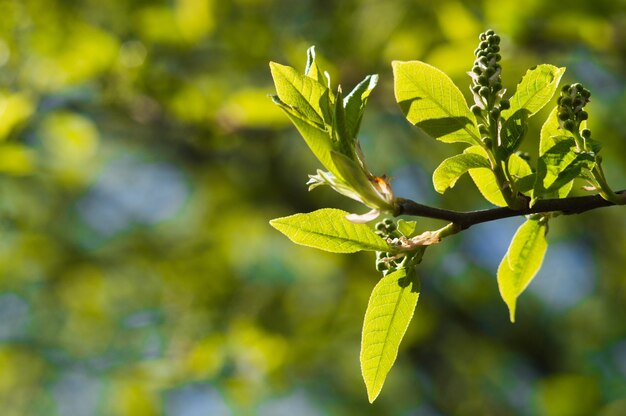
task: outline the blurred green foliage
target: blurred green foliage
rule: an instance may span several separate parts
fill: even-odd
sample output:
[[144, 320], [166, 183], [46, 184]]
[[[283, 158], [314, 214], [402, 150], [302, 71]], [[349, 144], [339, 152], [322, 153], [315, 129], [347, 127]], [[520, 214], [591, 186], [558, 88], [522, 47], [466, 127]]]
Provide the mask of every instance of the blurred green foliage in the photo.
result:
[[[448, 72], [469, 96], [467, 75], [478, 33], [490, 26], [503, 35], [503, 81], [511, 90], [528, 67], [545, 62], [568, 67], [565, 80], [584, 82], [592, 91], [591, 128], [604, 145], [608, 178], [617, 188], [626, 185], [626, 91], [626, 8], [621, 0], [562, 1], [358, 1], [216, 0], [126, 1], [0, 0], [0, 405], [3, 415], [438, 415], [625, 415], [626, 409], [626, 278], [623, 266], [626, 232], [623, 210], [612, 208], [562, 220], [549, 231], [550, 247], [543, 270], [520, 301], [524, 305], [516, 325], [511, 325], [496, 289], [495, 269], [519, 220], [479, 226], [432, 250], [422, 267], [423, 295], [385, 390], [374, 406], [367, 403], [357, 361], [362, 318], [375, 277], [370, 255], [340, 256], [295, 246], [267, 225], [270, 218], [327, 207], [354, 208], [328, 190], [306, 191], [305, 182], [318, 166], [288, 121], [266, 96], [272, 92], [268, 63], [271, 59], [301, 68], [306, 47], [315, 44], [323, 66], [348, 89], [369, 73], [380, 73], [381, 84], [371, 97], [360, 139], [373, 172], [392, 174], [397, 195], [456, 209], [477, 208], [479, 192], [451, 192], [443, 198], [436, 197], [429, 180], [433, 168], [452, 151], [408, 126], [392, 98], [391, 59], [422, 59]], [[418, 227], [432, 228], [433, 222], [423, 221]], [[538, 134], [539, 120], [528, 134]]]

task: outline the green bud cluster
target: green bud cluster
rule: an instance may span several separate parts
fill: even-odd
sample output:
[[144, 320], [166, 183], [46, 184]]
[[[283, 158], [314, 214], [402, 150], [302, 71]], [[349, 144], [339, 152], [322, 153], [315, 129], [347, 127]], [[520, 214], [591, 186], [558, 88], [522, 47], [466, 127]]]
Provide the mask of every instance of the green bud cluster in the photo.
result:
[[[376, 269], [386, 275], [398, 269], [403, 258], [394, 258], [395, 253], [389, 252], [376, 252]], [[388, 218], [375, 224], [375, 233], [388, 241], [391, 246], [403, 235], [397, 230], [396, 222]]]
[[586, 139], [590, 138], [591, 133], [587, 128], [580, 132], [580, 124], [588, 118], [588, 113], [583, 109], [590, 100], [590, 91], [586, 89], [579, 82], [571, 85], [566, 85], [562, 87], [558, 101], [558, 117], [561, 128], [574, 133], [580, 133]]
[[478, 126], [481, 138], [486, 147], [491, 147], [493, 143], [489, 133], [490, 127], [495, 128], [499, 120], [501, 111], [510, 108], [509, 100], [502, 98], [506, 92], [502, 85], [501, 74], [502, 67], [499, 63], [501, 59], [500, 50], [500, 37], [491, 29], [480, 34], [478, 47], [474, 52], [476, 58], [471, 71], [467, 73], [472, 79], [471, 89], [475, 103], [470, 109], [475, 114], [479, 122]]
[[502, 100], [502, 95], [503, 88], [501, 78], [501, 66], [498, 62], [501, 60], [500, 49], [500, 37], [491, 29], [480, 34], [479, 38], [480, 42], [477, 49], [474, 52], [476, 58], [472, 69], [468, 74], [472, 79], [471, 89], [474, 96], [475, 104], [471, 110], [477, 115], [481, 114], [487, 110], [491, 116], [499, 117], [499, 111], [509, 108], [511, 104], [506, 100]]

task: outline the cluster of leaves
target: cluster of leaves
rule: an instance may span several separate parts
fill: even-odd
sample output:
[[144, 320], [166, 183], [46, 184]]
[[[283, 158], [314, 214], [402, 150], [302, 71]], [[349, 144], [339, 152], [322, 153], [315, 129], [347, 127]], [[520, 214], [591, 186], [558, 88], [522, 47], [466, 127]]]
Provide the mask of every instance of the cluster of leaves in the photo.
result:
[[[539, 199], [567, 198], [577, 177], [588, 182], [587, 190], [597, 192], [612, 203], [625, 203], [607, 185], [598, 154], [600, 146], [592, 140], [586, 121], [588, 116], [584, 108], [591, 94], [580, 83], [562, 87], [558, 103], [541, 128], [538, 159], [532, 164], [529, 156], [518, 151], [528, 129], [528, 121], [552, 100], [566, 69], [544, 64], [528, 70], [510, 97], [503, 87], [499, 37], [492, 29], [480, 34], [475, 63], [469, 73], [474, 104], [469, 107], [459, 89], [445, 73], [421, 61], [393, 61], [395, 97], [407, 120], [441, 142], [468, 144], [463, 152], [445, 159], [433, 173], [433, 186], [440, 194], [453, 187], [462, 174], [468, 173], [483, 196], [494, 205], [519, 210], [532, 207]], [[364, 319], [361, 349], [361, 367], [370, 402], [376, 399], [396, 358], [399, 345], [410, 321], [419, 296], [419, 280], [415, 266], [420, 263], [426, 247], [461, 229], [454, 223], [435, 231], [417, 232], [415, 222], [386, 219], [376, 225], [375, 230], [364, 224], [384, 213], [397, 216], [402, 199], [395, 198], [387, 178], [373, 175], [366, 167], [357, 137], [367, 98], [376, 84], [377, 76], [371, 74], [344, 98], [340, 86], [333, 94], [328, 74], [322, 74], [315, 61], [314, 49], [310, 48], [304, 75], [294, 69], [274, 63], [270, 64], [277, 92], [273, 99], [287, 114], [315, 155], [327, 170], [310, 176], [310, 189], [323, 184], [366, 205], [372, 211], [363, 215], [350, 214], [336, 209], [328, 209], [271, 220], [271, 224], [296, 243], [338, 253], [351, 253], [361, 250], [376, 251], [376, 269], [384, 275], [372, 291]], [[529, 284], [541, 266], [547, 247], [548, 221], [559, 213], [531, 214], [514, 236], [497, 272], [498, 287], [514, 323], [517, 299]]]

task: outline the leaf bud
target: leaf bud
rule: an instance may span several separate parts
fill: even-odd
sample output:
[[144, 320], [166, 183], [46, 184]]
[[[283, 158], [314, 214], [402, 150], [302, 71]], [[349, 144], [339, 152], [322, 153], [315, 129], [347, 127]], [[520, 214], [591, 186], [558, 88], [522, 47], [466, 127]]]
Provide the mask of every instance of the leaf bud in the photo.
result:
[[567, 119], [569, 120], [565, 120], [563, 124], [563, 128], [569, 131], [573, 131], [575, 127], [575, 125], [574, 121]]
[[568, 113], [564, 111], [565, 112], [559, 112], [558, 115], [558, 119], [562, 121], [565, 121], [569, 119], [569, 115]]

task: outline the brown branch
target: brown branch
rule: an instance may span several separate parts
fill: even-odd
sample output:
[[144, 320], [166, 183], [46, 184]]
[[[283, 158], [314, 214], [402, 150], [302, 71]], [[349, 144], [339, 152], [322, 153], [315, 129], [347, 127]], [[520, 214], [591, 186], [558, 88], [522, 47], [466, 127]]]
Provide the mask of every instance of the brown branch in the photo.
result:
[[[573, 197], [557, 199], [538, 200], [534, 206], [516, 210], [506, 207], [466, 212], [461, 212], [436, 208], [420, 204], [408, 199], [396, 198], [397, 209], [394, 215], [408, 215], [439, 219], [451, 222], [461, 229], [466, 229], [476, 224], [517, 216], [542, 213], [559, 212], [565, 215], [578, 214], [594, 209], [616, 205], [615, 203], [605, 200], [600, 195]], [[617, 194], [626, 197], [626, 190], [617, 192]]]

